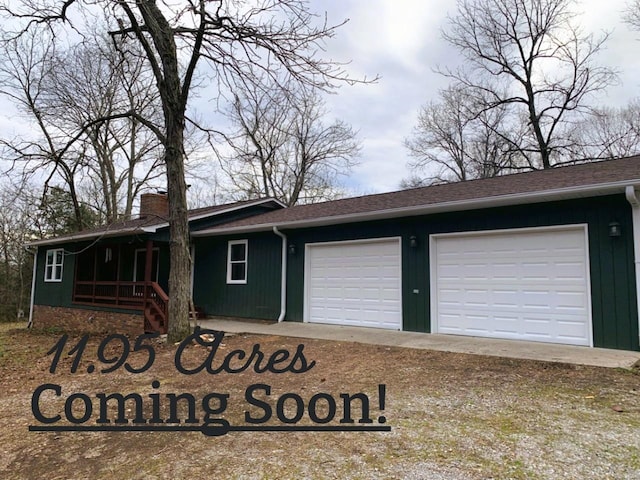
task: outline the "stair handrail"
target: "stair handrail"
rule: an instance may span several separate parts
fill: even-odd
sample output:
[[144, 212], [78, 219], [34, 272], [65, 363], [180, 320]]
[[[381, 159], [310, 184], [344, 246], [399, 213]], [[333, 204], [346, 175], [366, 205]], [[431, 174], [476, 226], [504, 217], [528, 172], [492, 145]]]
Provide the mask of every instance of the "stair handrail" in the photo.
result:
[[[148, 305], [153, 306], [158, 313], [162, 318], [164, 331], [160, 333], [166, 333], [168, 313], [168, 306], [169, 298], [160, 285], [156, 282], [149, 282], [145, 291], [145, 316], [147, 310], [146, 306]], [[153, 292], [148, 292], [146, 291], [149, 286]], [[147, 319], [151, 324], [155, 323], [151, 319]]]

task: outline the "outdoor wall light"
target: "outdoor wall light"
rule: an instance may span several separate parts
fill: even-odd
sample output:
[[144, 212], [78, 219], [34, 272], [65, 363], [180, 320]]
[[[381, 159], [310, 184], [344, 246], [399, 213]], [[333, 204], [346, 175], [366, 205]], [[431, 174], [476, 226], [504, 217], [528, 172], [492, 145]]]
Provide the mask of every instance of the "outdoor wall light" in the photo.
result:
[[288, 251], [290, 255], [295, 255], [296, 253], [296, 245], [294, 244], [290, 244], [288, 248]]
[[414, 235], [413, 235], [409, 237], [410, 247], [413, 248], [417, 248], [418, 246], [418, 240], [416, 236]]
[[621, 226], [619, 222], [615, 221], [609, 223], [608, 228], [609, 236], [612, 237], [620, 237], [621, 235]]

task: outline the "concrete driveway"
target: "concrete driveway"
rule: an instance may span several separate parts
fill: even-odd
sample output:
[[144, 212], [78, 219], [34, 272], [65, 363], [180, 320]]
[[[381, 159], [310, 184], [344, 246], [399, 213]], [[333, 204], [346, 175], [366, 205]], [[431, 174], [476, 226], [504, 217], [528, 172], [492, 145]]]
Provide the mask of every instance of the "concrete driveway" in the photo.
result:
[[265, 321], [229, 318], [210, 318], [197, 321], [200, 327], [234, 333], [247, 333], [352, 342], [452, 352], [564, 363], [615, 368], [629, 369], [640, 362], [640, 352], [521, 341], [410, 332], [403, 332], [370, 328], [314, 324], [297, 322], [286, 322], [278, 323]]

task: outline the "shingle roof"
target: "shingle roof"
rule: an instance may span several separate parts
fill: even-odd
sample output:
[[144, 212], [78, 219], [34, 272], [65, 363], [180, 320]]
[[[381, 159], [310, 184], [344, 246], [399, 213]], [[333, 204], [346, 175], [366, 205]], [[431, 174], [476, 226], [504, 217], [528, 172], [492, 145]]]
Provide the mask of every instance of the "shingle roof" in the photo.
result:
[[[111, 224], [56, 237], [49, 239], [39, 240], [29, 243], [29, 245], [45, 245], [51, 243], [61, 243], [67, 241], [71, 241], [95, 238], [103, 236], [115, 236], [154, 232], [158, 229], [168, 226], [168, 219], [152, 215], [134, 219], [115, 222]], [[228, 211], [234, 210], [253, 205], [272, 202], [280, 203], [273, 199], [255, 199], [194, 209], [188, 211], [188, 217], [190, 221], [216, 215]]]
[[640, 155], [622, 159], [610, 160], [502, 176], [498, 177], [410, 189], [388, 193], [376, 194], [306, 205], [301, 205], [274, 211], [224, 224], [198, 233], [198, 235], [213, 234], [234, 231], [256, 231], [270, 229], [275, 225], [283, 228], [319, 224], [331, 224], [378, 218], [390, 218], [408, 215], [417, 215], [439, 210], [446, 211], [477, 208], [501, 201], [503, 205], [528, 203], [555, 199], [602, 195], [624, 191], [625, 184], [640, 185]]

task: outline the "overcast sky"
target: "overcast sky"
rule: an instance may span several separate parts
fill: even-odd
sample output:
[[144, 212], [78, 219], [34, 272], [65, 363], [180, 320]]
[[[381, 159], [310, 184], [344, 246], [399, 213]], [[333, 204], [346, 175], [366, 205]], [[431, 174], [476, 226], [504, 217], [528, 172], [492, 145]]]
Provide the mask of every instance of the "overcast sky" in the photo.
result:
[[[328, 102], [334, 116], [348, 122], [360, 132], [363, 148], [359, 166], [349, 178], [349, 184], [355, 192], [368, 193], [396, 190], [401, 179], [409, 175], [405, 165], [409, 158], [402, 142], [415, 125], [419, 107], [431, 100], [435, 100], [439, 90], [447, 85], [447, 81], [432, 71], [436, 66], [452, 65], [458, 54], [442, 40], [441, 29], [446, 23], [447, 13], [455, 14], [456, 0], [316, 0], [311, 2], [318, 11], [326, 10], [330, 20], [336, 22], [344, 18], [351, 19], [328, 45], [328, 53], [337, 60], [352, 60], [349, 70], [354, 75], [378, 75], [382, 77], [377, 84], [341, 88], [337, 94], [329, 97]], [[607, 31], [612, 34], [599, 61], [620, 71], [620, 85], [611, 88], [597, 103], [602, 105], [619, 106], [640, 95], [640, 60], [637, 53], [640, 48], [640, 33], [632, 31], [622, 21], [625, 4], [624, 0], [590, 0], [576, 4], [583, 14], [580, 18], [585, 31], [597, 33]]]
[[[456, 0], [310, 0], [311, 8], [318, 13], [327, 12], [329, 22], [334, 24], [346, 19], [350, 20], [327, 45], [326, 57], [339, 61], [351, 61], [347, 71], [355, 77], [380, 75], [380, 80], [375, 84], [342, 87], [327, 99], [331, 117], [344, 120], [357, 130], [363, 146], [360, 163], [345, 182], [350, 194], [374, 193], [397, 190], [401, 180], [409, 175], [406, 165], [409, 159], [403, 141], [411, 132], [416, 122], [419, 108], [430, 100], [437, 100], [438, 90], [447, 86], [447, 81], [433, 71], [436, 66], [455, 65], [457, 53], [442, 40], [441, 30], [446, 24], [447, 13], [455, 14]], [[619, 69], [620, 83], [601, 96], [596, 103], [600, 105], [620, 106], [640, 95], [640, 60], [637, 53], [640, 48], [640, 32], [635, 32], [622, 22], [626, 0], [589, 0], [576, 4], [583, 13], [580, 18], [584, 31], [598, 33], [608, 31], [611, 35], [606, 49], [600, 57], [600, 63]], [[0, 128], [4, 133], [25, 130], [29, 126], [5, 101], [0, 106]]]

